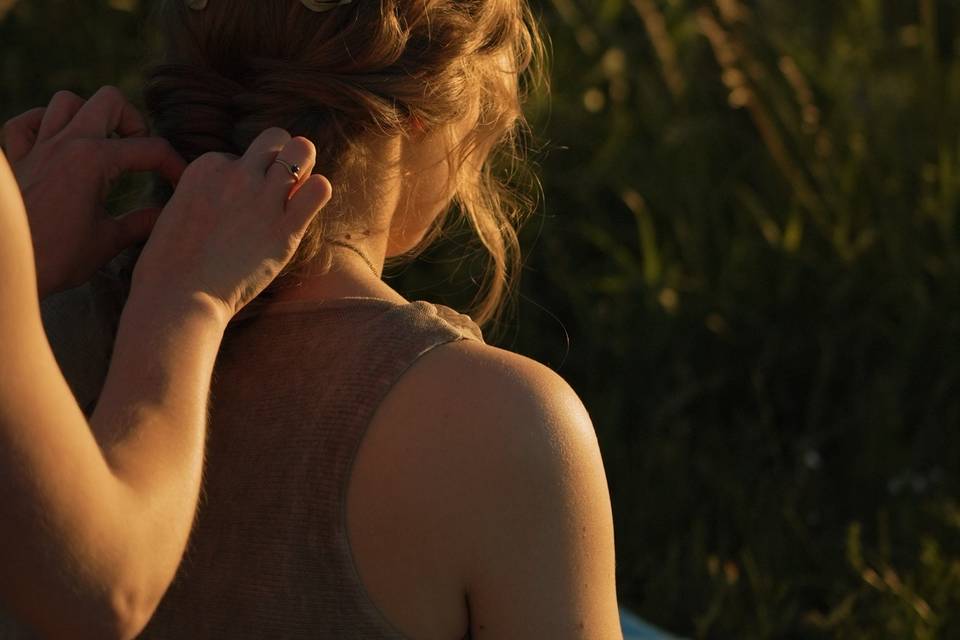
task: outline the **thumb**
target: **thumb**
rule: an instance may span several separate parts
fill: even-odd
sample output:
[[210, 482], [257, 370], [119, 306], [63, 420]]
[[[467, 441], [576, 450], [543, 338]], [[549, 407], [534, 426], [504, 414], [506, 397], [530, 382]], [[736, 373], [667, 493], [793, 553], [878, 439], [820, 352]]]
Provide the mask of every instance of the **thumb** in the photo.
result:
[[118, 253], [129, 247], [147, 240], [162, 211], [161, 207], [150, 207], [132, 211], [112, 220], [113, 226], [114, 251]]

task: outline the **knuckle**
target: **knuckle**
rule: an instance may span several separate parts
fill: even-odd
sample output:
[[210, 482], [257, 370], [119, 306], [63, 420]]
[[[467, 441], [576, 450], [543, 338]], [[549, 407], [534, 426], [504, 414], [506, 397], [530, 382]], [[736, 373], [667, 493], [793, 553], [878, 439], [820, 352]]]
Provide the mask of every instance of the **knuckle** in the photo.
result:
[[192, 182], [200, 180], [208, 184], [216, 176], [223, 173], [228, 168], [231, 163], [231, 158], [226, 154], [215, 152], [209, 152], [202, 155], [197, 158], [187, 166], [181, 178], [181, 182]]
[[190, 166], [194, 168], [214, 168], [222, 166], [228, 161], [224, 154], [216, 152], [207, 152], [197, 158]]
[[198, 174], [206, 173], [214, 164], [216, 160], [211, 154], [204, 154], [196, 159], [187, 166], [180, 180], [185, 181], [191, 180]]
[[92, 99], [110, 101], [125, 100], [125, 97], [123, 93], [118, 87], [111, 85], [103, 85], [96, 93]]
[[23, 122], [27, 114], [21, 114], [5, 121], [2, 128], [5, 133], [11, 131], [25, 127]]
[[167, 156], [167, 155], [176, 154], [176, 150], [170, 142], [164, 138], [156, 137], [145, 140], [152, 146], [152, 150], [156, 152], [160, 155]]
[[299, 136], [291, 139], [288, 145], [293, 147], [297, 150], [309, 155], [315, 154], [315, 146], [311, 140], [301, 136]]
[[82, 101], [82, 98], [76, 94], [68, 90], [60, 90], [54, 94], [51, 100], [51, 104], [56, 103], [62, 103]]
[[290, 134], [286, 130], [279, 127], [270, 127], [263, 132], [260, 136], [266, 137], [270, 139], [277, 139], [288, 140], [291, 138]]
[[2, 125], [2, 129], [5, 135], [11, 133], [25, 131], [30, 129], [29, 121], [39, 113], [41, 115], [47, 110], [44, 108], [38, 108], [20, 114], [9, 119]]

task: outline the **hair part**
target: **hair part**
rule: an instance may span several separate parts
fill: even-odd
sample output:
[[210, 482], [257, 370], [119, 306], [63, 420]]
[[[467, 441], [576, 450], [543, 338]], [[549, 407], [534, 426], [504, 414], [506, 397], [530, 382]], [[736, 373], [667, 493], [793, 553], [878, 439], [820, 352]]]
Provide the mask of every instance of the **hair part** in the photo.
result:
[[[503, 157], [514, 167], [522, 157], [519, 132], [525, 124], [521, 107], [528, 87], [542, 80], [543, 43], [526, 0], [362, 0], [327, 13], [313, 13], [294, 0], [210, 1], [203, 11], [190, 10], [183, 0], [162, 0], [157, 9], [166, 44], [162, 62], [147, 72], [145, 103], [158, 134], [166, 137], [188, 162], [212, 150], [240, 155], [262, 130], [276, 125], [317, 145], [317, 172], [330, 176], [335, 184], [362, 185], [374, 139], [410, 134], [412, 121], [429, 131], [464, 119], [471, 105], [479, 105], [479, 126], [450, 155], [451, 176], [459, 176], [452, 209], [466, 218], [488, 257], [488, 265], [471, 313], [481, 325], [495, 318], [519, 274], [520, 254], [516, 231], [530, 206], [511, 186], [511, 177], [500, 170]], [[302, 273], [308, 265], [328, 269], [331, 255], [323, 240], [331, 228], [347, 223], [363, 225], [362, 212], [343, 211], [340, 219], [326, 219], [311, 226], [285, 273]], [[404, 257], [415, 257], [442, 233], [443, 214], [421, 243]], [[337, 189], [330, 210], [338, 209]]]

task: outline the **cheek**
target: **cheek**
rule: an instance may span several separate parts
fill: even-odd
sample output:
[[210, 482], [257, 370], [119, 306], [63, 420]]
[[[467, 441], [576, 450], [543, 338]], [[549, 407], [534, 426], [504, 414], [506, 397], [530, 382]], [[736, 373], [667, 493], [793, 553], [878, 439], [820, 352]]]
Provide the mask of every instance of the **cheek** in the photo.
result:
[[463, 150], [460, 145], [470, 144], [470, 133], [476, 126], [477, 114], [472, 113], [451, 128], [435, 132], [420, 147], [417, 153], [410, 158], [410, 164], [418, 168], [405, 177], [403, 204], [391, 227], [388, 248], [388, 256], [402, 254], [416, 247], [433, 226], [438, 217], [448, 210], [462, 180], [469, 177], [469, 172], [477, 171], [470, 159], [476, 154], [469, 154], [464, 164], [458, 168], [457, 158]]
[[441, 170], [430, 170], [419, 176], [410, 178], [408, 203], [399, 214], [391, 228], [387, 256], [399, 255], [415, 248], [425, 236], [439, 216], [448, 209], [455, 193], [455, 186], [449, 179], [449, 172], [446, 168], [446, 162]]
[[454, 170], [447, 158], [443, 157], [439, 159], [417, 178], [414, 197], [417, 211], [413, 212], [415, 218], [430, 221], [446, 208], [457, 192], [457, 176], [453, 174]]

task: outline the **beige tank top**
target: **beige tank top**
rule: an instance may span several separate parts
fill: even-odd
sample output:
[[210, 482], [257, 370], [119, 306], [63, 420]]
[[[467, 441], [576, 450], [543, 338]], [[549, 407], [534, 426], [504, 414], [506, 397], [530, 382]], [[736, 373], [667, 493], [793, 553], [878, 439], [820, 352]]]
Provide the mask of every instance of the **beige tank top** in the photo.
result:
[[[319, 303], [278, 303], [261, 314], [234, 321], [226, 335], [214, 373], [206, 470], [197, 522], [178, 574], [141, 638], [149, 639], [238, 638], [370, 640], [404, 638], [372, 603], [357, 572], [346, 531], [345, 499], [352, 464], [373, 413], [403, 373], [424, 354], [440, 345], [464, 339], [483, 340], [477, 326], [466, 316], [422, 301], [403, 305], [376, 299], [350, 298]], [[24, 637], [5, 634], [0, 622], [0, 638]]]

